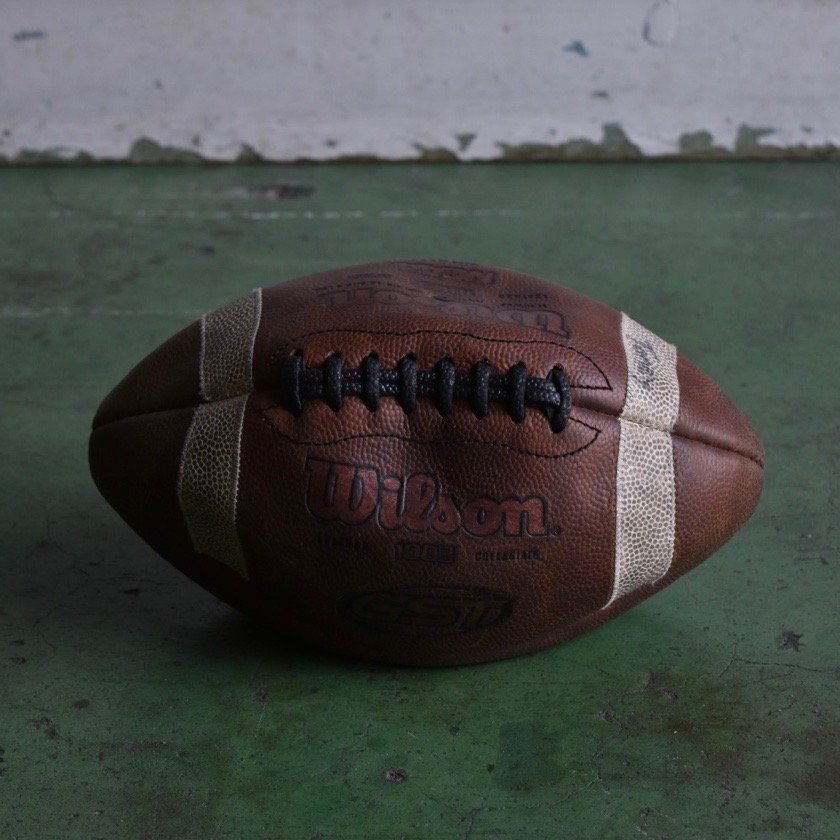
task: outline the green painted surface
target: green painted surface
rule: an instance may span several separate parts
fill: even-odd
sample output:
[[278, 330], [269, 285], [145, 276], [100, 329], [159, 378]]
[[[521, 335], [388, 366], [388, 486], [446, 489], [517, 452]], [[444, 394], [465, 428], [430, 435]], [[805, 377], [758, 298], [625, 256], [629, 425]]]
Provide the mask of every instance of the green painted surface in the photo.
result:
[[[839, 836], [837, 536], [840, 167], [830, 164], [478, 166], [35, 169], [0, 171], [1, 430], [0, 675], [0, 837], [299, 838], [658, 837]], [[767, 488], [758, 512], [741, 534], [693, 574], [599, 631], [532, 657], [472, 668], [424, 671], [379, 667], [313, 653], [264, 633], [186, 580], [150, 552], [99, 498], [85, 467], [88, 423], [101, 397], [137, 359], [199, 313], [254, 287], [341, 264], [404, 256], [434, 256], [508, 265], [572, 285], [619, 308], [678, 345], [721, 383], [755, 420], [768, 449]]]

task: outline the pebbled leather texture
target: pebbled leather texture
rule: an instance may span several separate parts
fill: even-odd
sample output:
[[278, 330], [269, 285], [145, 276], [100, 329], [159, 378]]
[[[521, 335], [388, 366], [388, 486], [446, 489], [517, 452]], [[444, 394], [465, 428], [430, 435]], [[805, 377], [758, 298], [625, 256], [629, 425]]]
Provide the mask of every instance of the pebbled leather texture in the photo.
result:
[[[621, 313], [574, 291], [508, 270], [452, 262], [406, 261], [350, 267], [263, 288], [258, 308], [228, 305], [252, 331], [258, 313], [256, 338], [232, 337], [232, 352], [241, 344], [245, 369], [234, 358], [227, 365], [244, 384], [232, 392], [222, 380], [212, 390], [228, 399], [245, 401], [241, 421], [214, 426], [237, 440], [212, 442], [218, 452], [237, 445], [238, 462], [200, 448], [203, 418], [220, 402], [202, 390], [202, 332], [208, 321], [224, 336], [224, 308], [183, 330], [147, 357], [106, 397], [94, 420], [90, 443], [90, 468], [100, 491], [143, 539], [190, 577], [239, 609], [306, 642], [347, 655], [418, 666], [476, 663], [535, 651], [596, 626], [662, 588], [714, 552], [750, 517], [761, 492], [764, 456], [760, 441], [744, 416], [710, 379], [681, 355], [671, 359], [666, 391], [650, 409], [666, 408], [669, 423], [656, 429], [656, 478], [633, 452], [647, 453], [645, 420], [621, 418], [628, 399], [627, 328]], [[410, 414], [392, 396], [382, 396], [374, 411], [357, 396], [346, 396], [337, 412], [323, 399], [308, 399], [297, 417], [284, 402], [280, 381], [283, 361], [298, 352], [315, 369], [337, 353], [345, 369], [357, 369], [371, 353], [389, 370], [410, 354], [420, 370], [433, 370], [443, 358], [465, 371], [486, 360], [495, 374], [523, 363], [530, 377], [549, 377], [556, 366], [564, 367], [572, 387], [572, 412], [565, 430], [554, 433], [543, 410], [529, 407], [521, 424], [496, 400], [480, 420], [467, 400], [456, 400], [445, 417], [430, 398], [420, 398]], [[617, 510], [621, 505], [644, 536], [646, 504], [652, 504], [650, 554], [635, 541], [617, 581]], [[194, 534], [183, 516], [185, 474]], [[617, 480], [623, 428], [625, 480]], [[650, 346], [666, 356], [674, 350], [657, 338]], [[225, 533], [225, 540], [196, 536], [196, 520], [205, 534]], [[631, 336], [651, 335], [635, 324]]]

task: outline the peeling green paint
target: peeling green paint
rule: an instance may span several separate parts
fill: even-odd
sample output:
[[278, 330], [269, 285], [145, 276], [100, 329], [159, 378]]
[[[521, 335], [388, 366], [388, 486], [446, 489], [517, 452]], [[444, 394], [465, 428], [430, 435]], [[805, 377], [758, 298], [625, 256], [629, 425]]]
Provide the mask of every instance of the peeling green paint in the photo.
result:
[[451, 163], [458, 162], [459, 158], [455, 152], [442, 146], [432, 147], [428, 147], [415, 143], [413, 146], [419, 153], [416, 159], [421, 162], [446, 163]]
[[43, 150], [31, 149], [22, 149], [15, 155], [8, 158], [0, 158], [1, 163], [28, 165], [53, 165], [74, 164], [87, 165], [96, 162], [92, 155], [83, 151], [79, 151], [69, 158], [58, 149], [48, 148]]
[[759, 127], [741, 124], [738, 129], [732, 148], [714, 144], [714, 137], [709, 131], [701, 130], [681, 134], [678, 143], [678, 154], [665, 157], [681, 159], [742, 160], [772, 159], [801, 160], [833, 160], [840, 159], [840, 147], [834, 144], [812, 145], [799, 144], [783, 146], [760, 142], [778, 131], [770, 127]]
[[[762, 141], [779, 131], [771, 127], [740, 124], [732, 147], [716, 142], [711, 131], [704, 129], [684, 132], [677, 138], [675, 151], [657, 155], [645, 155], [640, 147], [629, 138], [619, 122], [603, 124], [601, 138], [597, 141], [586, 138], [574, 138], [558, 143], [496, 143], [500, 153], [488, 159], [519, 162], [565, 160], [637, 160], [641, 159], [680, 160], [750, 160], [755, 159], [840, 160], [840, 146], [830, 143], [820, 145], [800, 144], [783, 146]], [[384, 157], [373, 153], [337, 154], [325, 159], [304, 156], [280, 160], [265, 157], [251, 144], [243, 143], [233, 161], [208, 156], [198, 151], [204, 139], [197, 132], [191, 139], [194, 148], [164, 145], [147, 137], [141, 137], [132, 144], [126, 156], [97, 157], [84, 150], [73, 151], [60, 147], [39, 149], [25, 148], [15, 153], [0, 154], [0, 166], [29, 165], [81, 165], [122, 163], [147, 164], [207, 164], [230, 163], [242, 164], [309, 163], [461, 163], [478, 135], [474, 131], [452, 135], [458, 147], [430, 146], [419, 143], [411, 144], [416, 153], [400, 157]], [[325, 144], [331, 149], [338, 145], [338, 140], [328, 139]], [[10, 137], [12, 132], [5, 128], [1, 137]]]
[[264, 162], [264, 158], [260, 155], [258, 151], [249, 144], [244, 143], [240, 145], [240, 150], [236, 158], [235, 163], [244, 164], [254, 164]]
[[768, 148], [759, 142], [762, 138], [775, 133], [776, 129], [769, 127], [753, 127], [743, 123], [739, 128], [735, 142], [734, 151], [742, 153], [749, 153]]
[[183, 163], [199, 163], [204, 161], [203, 156], [192, 150], [171, 146], [164, 146], [147, 137], [141, 137], [132, 144], [128, 157], [129, 162], [140, 164]]
[[679, 153], [682, 155], [702, 157], [710, 156], [727, 155], [728, 151], [725, 147], [713, 145], [713, 136], [709, 131], [703, 130], [684, 133], [679, 137], [678, 145]]
[[603, 125], [600, 143], [584, 138], [577, 138], [558, 144], [549, 144], [527, 143], [515, 145], [504, 143], [497, 144], [502, 151], [502, 159], [513, 161], [582, 159], [586, 160], [603, 159], [613, 159], [620, 160], [642, 158], [642, 151], [638, 146], [630, 141], [619, 123], [614, 122]]

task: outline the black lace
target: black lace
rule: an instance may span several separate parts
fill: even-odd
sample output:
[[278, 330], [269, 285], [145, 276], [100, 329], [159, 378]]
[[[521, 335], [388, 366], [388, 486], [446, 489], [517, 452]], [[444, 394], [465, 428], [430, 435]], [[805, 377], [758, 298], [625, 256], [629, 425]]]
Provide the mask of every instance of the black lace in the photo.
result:
[[335, 411], [341, 410], [345, 396], [360, 398], [370, 411], [377, 410], [381, 397], [393, 397], [408, 414], [415, 409], [418, 398], [432, 398], [443, 416], [451, 414], [454, 399], [467, 401], [477, 418], [487, 417], [490, 402], [503, 402], [511, 418], [518, 423], [525, 419], [526, 406], [542, 409], [548, 418], [552, 431], [559, 432], [565, 428], [571, 411], [571, 388], [567, 375], [561, 366], [554, 367], [547, 378], [529, 377], [524, 363], [517, 363], [505, 373], [494, 373], [488, 361], [477, 362], [469, 371], [458, 370], [450, 358], [441, 359], [433, 370], [420, 370], [413, 356], [403, 357], [395, 369], [383, 368], [375, 354], [366, 355], [358, 369], [345, 369], [340, 355], [330, 355], [319, 369], [306, 367], [300, 352], [283, 361], [281, 373], [281, 388], [286, 407], [298, 416], [307, 400], [322, 399]]

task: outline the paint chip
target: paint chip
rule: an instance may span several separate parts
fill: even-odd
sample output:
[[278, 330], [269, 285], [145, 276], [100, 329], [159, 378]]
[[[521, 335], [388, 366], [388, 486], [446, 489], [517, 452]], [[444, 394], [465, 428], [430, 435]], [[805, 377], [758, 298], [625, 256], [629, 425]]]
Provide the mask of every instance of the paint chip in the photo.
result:
[[53, 740], [59, 737], [56, 729], [52, 721], [47, 717], [42, 717], [37, 719], [29, 719], [28, 724], [33, 728], [42, 732], [49, 740]]
[[785, 630], [777, 636], [776, 640], [777, 646], [780, 650], [800, 652], [804, 644], [801, 640], [804, 634], [796, 633], [791, 630]]
[[648, 11], [643, 24], [643, 39], [652, 46], [663, 46], [672, 42], [676, 34], [678, 26], [678, 14], [675, 6], [668, 0], [657, 0]]
[[44, 30], [22, 30], [17, 32], [13, 36], [13, 40], [19, 42], [35, 40], [39, 40], [45, 38], [47, 34]]
[[575, 39], [565, 46], [564, 46], [562, 51], [576, 54], [582, 57], [586, 58], [590, 56], [590, 54], [585, 44], [581, 40]]
[[454, 135], [461, 153], [465, 152], [475, 139], [477, 135], [474, 133], [463, 133], [459, 134]]

